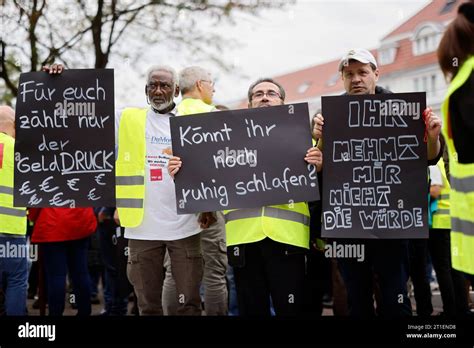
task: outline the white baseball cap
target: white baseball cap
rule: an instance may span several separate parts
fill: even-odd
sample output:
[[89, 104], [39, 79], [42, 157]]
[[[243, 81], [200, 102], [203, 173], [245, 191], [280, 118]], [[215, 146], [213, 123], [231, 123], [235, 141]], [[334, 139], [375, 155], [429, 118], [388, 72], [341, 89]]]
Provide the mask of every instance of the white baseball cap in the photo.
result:
[[352, 49], [346, 53], [342, 58], [339, 64], [338, 72], [339, 71], [340, 73], [345, 65], [346, 67], [349, 63], [349, 60], [355, 60], [365, 64], [372, 63], [377, 69], [377, 63], [375, 58], [368, 50], [364, 49]]

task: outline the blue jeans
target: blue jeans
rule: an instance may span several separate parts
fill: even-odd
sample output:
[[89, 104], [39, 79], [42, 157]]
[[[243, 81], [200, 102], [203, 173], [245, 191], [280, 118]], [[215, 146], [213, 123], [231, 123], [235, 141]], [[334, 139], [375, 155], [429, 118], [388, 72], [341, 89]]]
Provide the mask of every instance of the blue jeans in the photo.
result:
[[[28, 281], [28, 267], [27, 262], [28, 258], [26, 238], [22, 237], [8, 237], [0, 236], [0, 243], [1, 247], [4, 251], [0, 256], [0, 287], [4, 289], [5, 297], [5, 309], [7, 315], [20, 316], [27, 314], [26, 305]], [[12, 254], [14, 250], [16, 254]]]
[[41, 247], [43, 251], [43, 255], [48, 295], [49, 316], [62, 316], [65, 306], [66, 278], [68, 270], [72, 281], [73, 290], [78, 309], [78, 315], [91, 315], [91, 305], [90, 301], [91, 293], [87, 261], [88, 241], [88, 237], [84, 239], [60, 242], [43, 243]]
[[238, 310], [237, 295], [236, 289], [235, 285], [234, 274], [232, 266], [228, 265], [226, 277], [227, 277], [228, 287], [229, 300], [228, 313], [229, 316], [238, 316], [239, 314]]

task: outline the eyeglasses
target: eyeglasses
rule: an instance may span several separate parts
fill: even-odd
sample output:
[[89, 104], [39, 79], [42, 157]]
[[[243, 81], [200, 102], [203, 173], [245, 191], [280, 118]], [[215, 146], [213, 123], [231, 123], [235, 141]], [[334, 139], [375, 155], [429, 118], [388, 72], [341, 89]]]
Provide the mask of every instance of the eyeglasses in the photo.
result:
[[277, 92], [272, 90], [266, 91], [268, 92], [260, 91], [254, 92], [252, 95], [252, 99], [262, 99], [265, 95], [269, 98], [272, 99], [277, 98], [281, 99], [281, 95]]
[[199, 80], [202, 82], [207, 82], [212, 86], [210, 87], [214, 87], [215, 83], [214, 81], [206, 80]]
[[147, 88], [152, 92], [156, 91], [158, 88], [162, 90], [169, 91], [172, 89], [172, 85], [168, 83], [164, 82], [152, 82], [147, 84]]

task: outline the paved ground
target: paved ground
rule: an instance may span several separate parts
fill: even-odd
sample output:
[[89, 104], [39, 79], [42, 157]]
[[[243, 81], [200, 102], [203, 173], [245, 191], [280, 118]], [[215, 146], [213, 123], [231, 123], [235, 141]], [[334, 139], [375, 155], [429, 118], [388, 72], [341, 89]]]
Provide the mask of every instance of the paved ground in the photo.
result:
[[[442, 303], [439, 291], [435, 290], [437, 291], [433, 291], [432, 304], [433, 302], [434, 311], [433, 315], [436, 315], [442, 311]], [[100, 298], [101, 304], [92, 305], [92, 315], [98, 315], [102, 312], [103, 308], [103, 298]], [[33, 309], [32, 306], [34, 300], [28, 300], [28, 309], [29, 315], [40, 315], [40, 309]], [[77, 311], [72, 308], [70, 304], [66, 304], [64, 315], [75, 315]], [[323, 312], [323, 316], [333, 316], [333, 311], [329, 308], [324, 308]], [[416, 311], [416, 306], [415, 301], [413, 297], [410, 297], [412, 303], [414, 311]], [[128, 312], [130, 316], [131, 310], [133, 306], [133, 302], [129, 302], [129, 310]], [[474, 302], [474, 292], [471, 290], [471, 298]]]

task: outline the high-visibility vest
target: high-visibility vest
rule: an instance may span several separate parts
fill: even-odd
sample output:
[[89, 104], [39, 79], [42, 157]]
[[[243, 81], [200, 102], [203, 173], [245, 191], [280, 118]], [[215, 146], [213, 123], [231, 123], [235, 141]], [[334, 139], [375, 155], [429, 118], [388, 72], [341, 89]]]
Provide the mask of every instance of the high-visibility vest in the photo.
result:
[[310, 220], [309, 209], [307, 203], [301, 202], [282, 205], [276, 205], [250, 209], [242, 209], [228, 210], [224, 211], [226, 226], [227, 247], [228, 246], [257, 242], [267, 237], [275, 241], [309, 249], [309, 232]]
[[451, 233], [451, 244], [452, 264], [453, 268], [467, 273], [474, 274], [474, 163], [466, 164], [458, 163], [457, 155], [453, 140], [450, 122], [449, 105], [450, 96], [464, 84], [468, 80], [474, 69], [474, 57], [470, 57], [461, 67], [449, 86], [446, 97], [442, 105], [442, 109], [444, 121], [443, 132], [449, 151], [450, 173], [450, 179], [451, 189], [450, 193]]
[[212, 105], [207, 104], [203, 101], [200, 99], [188, 98], [186, 98], [181, 101], [177, 107], [177, 115], [186, 115], [211, 112], [217, 109]]
[[14, 138], [4, 133], [0, 133], [0, 233], [20, 235], [25, 235], [27, 222], [26, 215], [26, 207], [14, 207], [13, 202], [14, 174], [14, 146], [15, 142]]
[[[292, 204], [271, 206], [252, 209], [242, 209], [228, 210], [224, 211], [226, 223], [226, 240], [227, 246], [256, 242], [268, 237], [275, 241], [305, 248], [309, 248], [309, 226], [310, 218], [307, 203], [294, 203]], [[178, 115], [198, 114], [215, 110], [214, 106], [204, 103], [201, 99], [186, 98], [177, 106]]]
[[440, 195], [437, 201], [437, 208], [433, 215], [432, 229], [451, 229], [450, 204], [450, 185], [448, 180], [446, 174], [443, 158], [440, 158], [437, 165], [440, 170], [442, 177], [442, 181], [443, 187], [441, 190]]
[[136, 227], [140, 225], [143, 219], [144, 213], [145, 185], [145, 156], [146, 152], [145, 131], [147, 112], [148, 109], [128, 108], [123, 111], [120, 121], [118, 145], [118, 157], [116, 163], [116, 206], [118, 211], [120, 222], [123, 227]]

